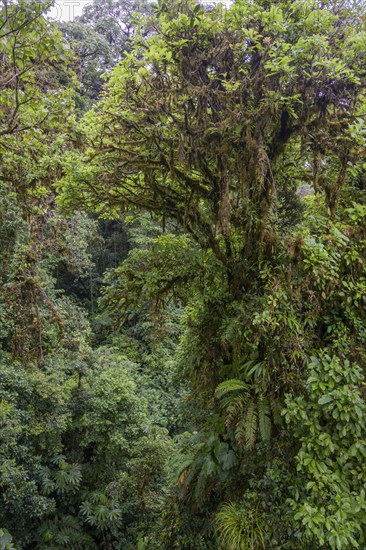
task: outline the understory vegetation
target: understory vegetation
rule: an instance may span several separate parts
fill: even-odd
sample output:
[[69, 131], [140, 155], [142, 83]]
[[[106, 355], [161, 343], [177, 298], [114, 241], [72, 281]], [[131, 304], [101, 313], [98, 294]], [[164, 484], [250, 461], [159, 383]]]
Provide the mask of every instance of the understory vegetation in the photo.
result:
[[93, 0], [73, 22], [52, 21], [45, 0], [3, 0], [0, 16], [0, 549], [231, 550], [345, 550], [366, 548], [366, 35], [364, 3], [308, 0], [235, 0], [230, 6], [198, 3], [194, 0], [160, 0], [156, 3], [127, 0]]

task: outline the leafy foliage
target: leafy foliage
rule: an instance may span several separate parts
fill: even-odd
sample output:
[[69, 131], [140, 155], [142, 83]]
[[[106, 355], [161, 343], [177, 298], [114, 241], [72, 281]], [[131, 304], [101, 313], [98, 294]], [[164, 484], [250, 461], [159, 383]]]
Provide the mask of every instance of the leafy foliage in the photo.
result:
[[77, 68], [81, 86], [76, 98], [77, 109], [83, 114], [100, 95], [102, 91], [104, 74], [112, 69], [130, 48], [130, 40], [134, 33], [134, 16], [148, 13], [151, 9], [148, 3], [138, 0], [98, 0], [86, 4], [81, 15], [71, 22], [61, 23], [61, 30], [75, 52], [77, 56], [78, 64]]
[[272, 423], [279, 425], [280, 421], [279, 411], [280, 407], [277, 399], [272, 396], [260, 396], [256, 399], [253, 399], [250, 394], [250, 389], [247, 384], [239, 380], [233, 379], [222, 382], [215, 391], [216, 397], [220, 398], [222, 406], [226, 411], [225, 425], [228, 429], [235, 425], [235, 439], [240, 448], [244, 443], [248, 451], [253, 449], [256, 439], [258, 429], [262, 440], [267, 442], [271, 439]]
[[291, 501], [295, 514], [294, 518], [301, 524], [302, 535], [322, 547], [326, 544], [333, 549], [340, 549], [348, 547], [361, 548], [364, 541], [364, 527], [366, 519], [364, 482], [366, 478], [365, 463], [366, 446], [364, 421], [366, 409], [363, 395], [364, 377], [359, 366], [323, 352], [318, 358], [313, 357], [309, 365], [307, 384], [308, 395], [301, 397], [287, 397], [286, 418], [293, 426], [301, 444], [296, 460], [299, 479], [295, 494]]
[[[228, 8], [168, 0], [153, 6], [121, 0], [90, 3], [77, 21], [59, 27], [43, 14], [48, 7], [42, 1], [5, 1], [1, 9], [0, 146], [0, 262], [0, 544], [5, 548], [175, 548], [179, 549], [260, 548], [299, 550], [364, 548], [365, 523], [365, 419], [364, 375], [366, 364], [365, 56], [365, 23], [357, 5], [341, 2], [238, 0]], [[108, 72], [102, 94], [102, 72]]]
[[232, 503], [229, 503], [222, 506], [216, 516], [216, 519], [223, 547], [232, 550], [260, 549], [265, 547], [263, 532], [264, 528], [264, 517], [262, 519], [258, 510], [239, 509], [238, 506]]

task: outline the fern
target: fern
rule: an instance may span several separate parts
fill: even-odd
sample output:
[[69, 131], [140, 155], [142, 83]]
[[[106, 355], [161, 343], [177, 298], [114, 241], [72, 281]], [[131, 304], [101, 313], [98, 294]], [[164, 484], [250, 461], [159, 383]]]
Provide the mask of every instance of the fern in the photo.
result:
[[245, 441], [246, 433], [245, 426], [246, 418], [245, 416], [241, 416], [238, 420], [236, 424], [235, 433], [235, 438], [237, 443], [239, 447], [242, 447]]
[[239, 391], [243, 391], [248, 389], [248, 388], [247, 384], [246, 384], [240, 380], [236, 379], [230, 379], [223, 382], [218, 385], [215, 392], [215, 396], [219, 399], [220, 399], [225, 395], [232, 392]]
[[271, 411], [274, 425], [277, 426], [281, 426], [282, 422], [282, 405], [279, 399], [273, 398], [270, 402]]
[[243, 412], [247, 401], [242, 396], [238, 396], [238, 397], [227, 399], [223, 403], [223, 405], [226, 410], [227, 416], [226, 414], [225, 425], [228, 428], [230, 428], [234, 422], [238, 419]]
[[249, 405], [247, 409], [245, 420], [244, 429], [245, 439], [245, 443], [247, 450], [252, 450], [255, 444], [256, 438], [258, 419], [258, 412], [257, 405], [253, 400]]
[[265, 396], [259, 395], [250, 395], [249, 386], [240, 380], [231, 379], [221, 383], [217, 388], [215, 393], [216, 397], [220, 399], [220, 405], [225, 411], [225, 425], [226, 429], [233, 429], [236, 441], [239, 447], [244, 447], [248, 450], [253, 450], [257, 437], [258, 430], [262, 441], [269, 442], [272, 434], [272, 426], [280, 426], [281, 422], [281, 401], [272, 395]]
[[271, 418], [271, 414], [270, 399], [266, 398], [258, 400], [258, 409], [259, 429], [262, 440], [266, 442], [269, 442], [271, 438], [272, 426]]

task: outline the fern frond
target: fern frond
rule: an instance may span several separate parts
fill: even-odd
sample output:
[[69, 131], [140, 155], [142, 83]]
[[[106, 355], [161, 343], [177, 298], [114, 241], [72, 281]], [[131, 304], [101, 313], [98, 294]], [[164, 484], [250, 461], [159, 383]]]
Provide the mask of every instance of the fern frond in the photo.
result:
[[226, 409], [227, 415], [226, 414], [225, 424], [226, 428], [230, 428], [235, 421], [242, 415], [246, 404], [246, 400], [242, 396], [238, 396], [234, 398], [230, 398], [227, 405]]
[[245, 429], [246, 423], [246, 416], [242, 415], [239, 419], [236, 424], [235, 431], [235, 438], [236, 442], [239, 447], [242, 447], [245, 441], [246, 435]]
[[232, 392], [239, 391], [243, 392], [247, 391], [247, 384], [246, 384], [240, 380], [236, 379], [231, 379], [223, 382], [218, 385], [215, 391], [215, 396], [219, 399], [220, 399], [225, 395]]
[[252, 450], [254, 447], [256, 439], [257, 426], [258, 420], [258, 413], [257, 402], [253, 401], [249, 403], [245, 417], [244, 431], [246, 448], [248, 450]]
[[280, 399], [276, 398], [271, 398], [270, 400], [270, 404], [273, 422], [275, 426], [281, 426], [282, 424], [282, 417], [281, 413], [283, 408]]
[[272, 427], [271, 417], [270, 398], [261, 398], [258, 402], [258, 417], [259, 429], [262, 440], [266, 442], [270, 441], [271, 437]]
[[251, 397], [247, 384], [237, 379], [231, 379], [221, 383], [216, 389], [215, 396], [220, 398], [220, 405], [226, 412], [225, 423], [225, 427], [229, 429], [235, 426], [235, 438], [239, 447], [245, 446], [246, 450], [252, 450], [256, 441], [258, 428], [262, 441], [269, 442], [272, 434], [272, 425], [281, 425], [281, 404], [279, 400], [270, 395], [265, 397], [261, 396], [254, 398]]

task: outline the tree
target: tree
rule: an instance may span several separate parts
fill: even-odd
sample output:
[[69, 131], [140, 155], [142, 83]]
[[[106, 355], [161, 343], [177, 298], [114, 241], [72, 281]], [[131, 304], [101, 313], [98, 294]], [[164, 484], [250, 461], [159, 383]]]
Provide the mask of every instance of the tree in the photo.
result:
[[[94, 353], [90, 346], [92, 334], [86, 311], [87, 299], [75, 303], [80, 296], [66, 279], [91, 277], [101, 240], [98, 223], [81, 211], [63, 218], [56, 205], [55, 181], [62, 175], [62, 155], [74, 147], [77, 140], [74, 123], [75, 75], [73, 69], [75, 59], [56, 25], [44, 17], [45, 3], [7, 2], [1, 13], [3, 65], [0, 100], [1, 117], [0, 142], [0, 262], [0, 547], [5, 548], [95, 548], [134, 545], [154, 522], [158, 512], [155, 496], [165, 483], [167, 454], [172, 445], [165, 430], [159, 430], [147, 416], [147, 404], [143, 393], [147, 382], [138, 377], [140, 366], [115, 355], [116, 348]], [[118, 260], [117, 243], [115, 238], [99, 261], [101, 271]], [[110, 224], [121, 238], [122, 257], [127, 238], [120, 227]], [[157, 405], [154, 420], [159, 420], [159, 409]]]
[[148, 3], [141, 0], [104, 0], [101, 2], [93, 2], [84, 8], [82, 16], [80, 16], [80, 22], [86, 25], [94, 27], [97, 32], [104, 36], [111, 47], [113, 54], [114, 65], [123, 57], [123, 53], [128, 49], [129, 40], [135, 32], [134, 15], [150, 13], [151, 9]]
[[[86, 139], [85, 163], [80, 165], [74, 154], [67, 158], [69, 174], [61, 183], [64, 193], [60, 200], [63, 205], [82, 203], [102, 214], [114, 214], [130, 205], [155, 212], [164, 218], [174, 219], [207, 256], [202, 269], [209, 275], [211, 295], [205, 282], [206, 304], [201, 306], [202, 317], [197, 331], [201, 348], [197, 364], [208, 363], [214, 388], [222, 364], [239, 364], [256, 352], [260, 360], [280, 368], [284, 354], [262, 344], [255, 351], [246, 338], [237, 344], [228, 336], [229, 346], [218, 343], [220, 331], [237, 329], [233, 320], [224, 327], [217, 315], [230, 315], [244, 307], [255, 312], [266, 285], [260, 274], [268, 263], [271, 272], [290, 260], [285, 228], [293, 223], [282, 203], [284, 195], [296, 204], [296, 190], [300, 183], [309, 182], [319, 197], [324, 196], [329, 221], [336, 217], [342, 191], [351, 176], [350, 166], [361, 150], [353, 131], [355, 120], [361, 115], [364, 85], [363, 22], [346, 6], [284, 2], [270, 7], [263, 3], [237, 2], [229, 11], [206, 10], [192, 2], [160, 4], [151, 35], [137, 33], [132, 50], [110, 75], [107, 95], [94, 110], [87, 115], [81, 126]], [[177, 273], [169, 288], [175, 288], [186, 275]]]
[[[267, 8], [265, 4], [237, 3], [224, 14], [217, 10], [205, 11], [193, 2], [173, 3], [162, 4], [151, 35], [137, 34], [132, 51], [112, 73], [108, 86], [108, 96], [85, 121], [87, 139], [90, 145], [88, 171], [74, 180], [101, 211], [106, 204], [119, 205], [132, 204], [161, 213], [177, 220], [203, 247], [211, 249], [227, 270], [232, 292], [238, 291], [247, 277], [242, 268], [242, 258], [253, 259], [256, 265], [267, 248], [274, 246], [271, 219], [281, 194], [288, 186], [282, 175], [282, 163], [290, 148], [301, 141], [301, 155], [309, 161], [308, 167], [301, 164], [296, 178], [309, 177], [311, 169], [322, 159], [313, 160], [315, 143], [319, 155], [329, 164], [330, 182], [314, 169], [314, 186], [326, 192], [328, 206], [334, 215], [340, 189], [346, 178], [347, 164], [355, 154], [347, 130], [354, 118], [363, 87], [362, 22], [357, 23], [353, 14], [338, 6], [318, 8], [311, 2], [293, 5], [292, 1]], [[93, 178], [103, 177], [103, 186], [92, 186]], [[239, 32], [238, 19], [246, 21]]]
[[29, 130], [42, 127], [68, 107], [72, 77], [70, 66], [70, 53], [56, 25], [49, 22], [43, 15], [49, 6], [46, 2], [27, 2], [22, 0], [14, 3], [5, 2], [1, 10], [1, 26], [0, 35], [2, 54], [2, 74], [0, 83], [1, 97], [0, 105], [2, 116], [0, 133], [2, 150], [13, 146], [12, 140], [19, 134], [29, 135]]
[[[82, 40], [70, 48], [54, 23], [43, 17], [47, 5], [22, 0], [3, 3], [0, 36], [2, 47], [0, 155], [0, 282], [0, 545], [21, 548], [162, 548], [201, 549], [250, 547], [339, 550], [364, 547], [366, 471], [364, 465], [366, 412], [364, 390], [366, 359], [365, 54], [366, 30], [355, 5], [309, 0], [276, 2], [237, 0], [229, 10], [178, 0], [159, 1], [145, 21], [131, 23], [132, 2], [103, 0], [88, 7], [79, 21], [64, 28], [66, 36]], [[75, 118], [99, 97], [102, 71], [109, 72], [105, 93], [77, 125]], [[75, 68], [85, 85], [78, 98]]]
[[[185, 306], [178, 357], [184, 378], [189, 376], [195, 411], [192, 416], [201, 439], [198, 450], [182, 473], [178, 489], [184, 502], [201, 506], [203, 531], [223, 500], [237, 501], [233, 510], [257, 510], [257, 502], [239, 504], [251, 487], [263, 485], [268, 476], [268, 426], [261, 426], [262, 441], [254, 445], [255, 429], [246, 446], [234, 435], [240, 425], [256, 426], [256, 416], [268, 423], [268, 414], [257, 413], [259, 405], [282, 401], [283, 395], [307, 393], [303, 374], [315, 349], [365, 366], [365, 319], [360, 300], [364, 286], [364, 169], [359, 159], [364, 154], [365, 28], [357, 10], [345, 4], [285, 1], [274, 4], [239, 0], [229, 10], [205, 9], [194, 2], [159, 2], [150, 34], [136, 33], [131, 51], [110, 75], [106, 95], [80, 125], [85, 139], [83, 163], [73, 153], [65, 159], [67, 173], [58, 186], [62, 193], [58, 201], [65, 209], [80, 203], [106, 217], [132, 207], [153, 212], [164, 222], [174, 220], [186, 237], [163, 236], [147, 254], [149, 269], [136, 270], [142, 254], [132, 254], [119, 272], [110, 295], [114, 310], [139, 303], [141, 296], [177, 297]], [[236, 399], [235, 422], [226, 422], [214, 396], [218, 384], [230, 380], [247, 391]], [[272, 455], [294, 464], [299, 435], [273, 426]], [[267, 546], [286, 542], [296, 548], [296, 515], [291, 518], [283, 505], [278, 513], [288, 520], [281, 533], [269, 529], [265, 534]], [[363, 544], [358, 524], [347, 532], [345, 544]], [[220, 449], [234, 459], [222, 465]], [[168, 252], [170, 241], [175, 243], [175, 258]], [[361, 496], [363, 473], [356, 491]], [[351, 256], [357, 265], [350, 271]], [[319, 536], [314, 543], [321, 546], [323, 539]]]
[[[88, 108], [100, 95], [103, 87], [103, 74], [108, 73], [123, 57], [130, 48], [130, 40], [134, 32], [134, 20], [138, 15], [150, 13], [151, 9], [148, 3], [138, 0], [104, 0], [91, 2], [84, 7], [82, 15], [71, 22], [61, 24], [61, 30], [75, 52], [78, 60], [78, 71], [82, 86], [80, 94], [77, 98], [77, 105], [82, 108], [82, 112]], [[82, 101], [86, 97], [90, 100], [84, 105]]]
[[44, 13], [47, 7], [46, 3], [18, 2], [3, 7], [2, 43], [3, 55], [3, 80], [1, 84], [0, 107], [3, 114], [0, 136], [1, 169], [0, 180], [1, 205], [0, 209], [1, 233], [0, 257], [1, 261], [1, 298], [3, 309], [1, 338], [5, 349], [24, 362], [41, 362], [48, 347], [57, 346], [66, 335], [62, 309], [58, 302], [52, 278], [52, 270], [58, 263], [60, 254], [66, 260], [77, 255], [70, 242], [69, 221], [64, 220], [56, 213], [54, 180], [61, 175], [60, 157], [70, 146], [70, 135], [74, 127], [73, 104], [75, 77], [72, 68], [72, 55], [57, 26], [46, 19]]

